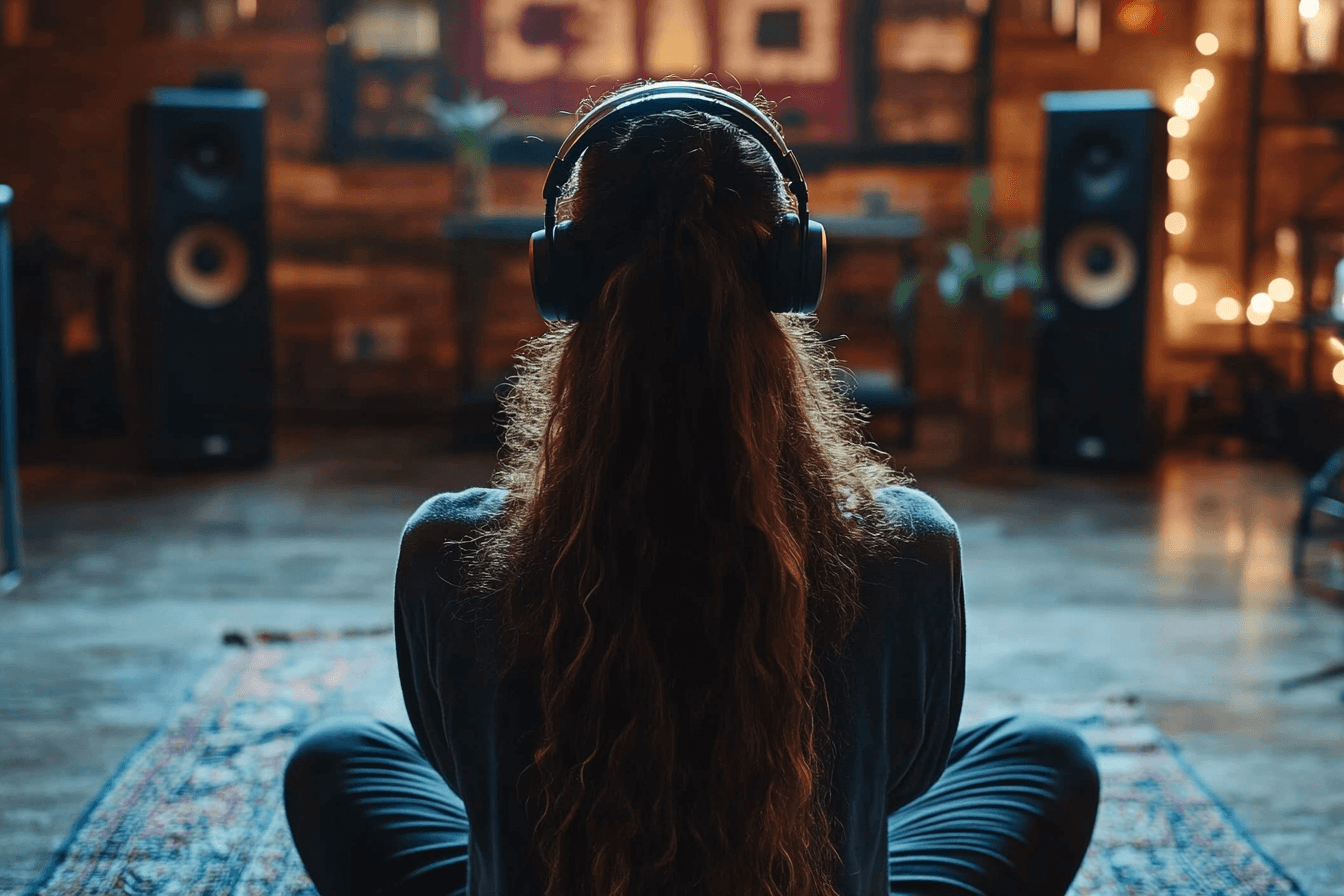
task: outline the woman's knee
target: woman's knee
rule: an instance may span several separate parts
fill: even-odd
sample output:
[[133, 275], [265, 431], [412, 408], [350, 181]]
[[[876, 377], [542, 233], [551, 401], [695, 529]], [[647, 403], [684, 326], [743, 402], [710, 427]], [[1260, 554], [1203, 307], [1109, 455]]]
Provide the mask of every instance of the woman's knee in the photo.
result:
[[340, 773], [345, 761], [373, 738], [382, 738], [381, 723], [370, 716], [344, 715], [325, 719], [315, 723], [305, 730], [286, 763], [284, 774], [285, 793], [312, 792], [311, 785]]
[[1016, 742], [1033, 763], [1052, 770], [1057, 777], [1061, 795], [1076, 800], [1083, 806], [1090, 805], [1094, 811], [1100, 795], [1100, 775], [1094, 752], [1072, 724], [1053, 718], [1028, 714], [1022, 714], [1012, 717], [1000, 733]]

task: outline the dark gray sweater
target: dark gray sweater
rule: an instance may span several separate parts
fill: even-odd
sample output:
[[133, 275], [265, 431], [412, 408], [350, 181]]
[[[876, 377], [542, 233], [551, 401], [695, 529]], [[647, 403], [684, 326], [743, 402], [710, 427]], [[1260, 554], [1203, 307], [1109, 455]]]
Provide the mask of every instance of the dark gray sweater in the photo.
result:
[[[862, 614], [839, 657], [823, 654], [821, 663], [830, 701], [836, 758], [832, 770], [831, 818], [840, 823], [834, 835], [844, 863], [835, 884], [840, 896], [874, 896], [887, 893], [887, 816], [926, 791], [943, 771], [958, 724], [964, 689], [964, 612], [959, 538], [956, 525], [932, 497], [914, 489], [890, 486], [878, 494], [890, 516], [914, 536], [900, 545], [900, 559], [863, 568]], [[501, 683], [497, 677], [502, 647], [496, 614], [459, 600], [460, 549], [447, 543], [461, 538], [502, 509], [504, 491], [478, 488], [432, 497], [415, 512], [404, 529], [395, 586], [396, 643], [402, 688], [410, 720], [426, 756], [464, 802], [470, 824], [467, 896], [539, 896], [542, 886], [528, 856], [531, 823], [514, 787], [529, 762], [541, 720], [537, 694], [516, 669]]]

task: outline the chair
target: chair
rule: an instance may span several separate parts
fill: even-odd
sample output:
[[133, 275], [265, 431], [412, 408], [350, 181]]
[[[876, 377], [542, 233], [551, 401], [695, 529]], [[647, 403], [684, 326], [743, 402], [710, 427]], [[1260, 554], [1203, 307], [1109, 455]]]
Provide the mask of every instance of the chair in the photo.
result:
[[1321, 468], [1307, 482], [1304, 488], [1301, 506], [1294, 530], [1291, 552], [1292, 564], [1292, 573], [1294, 580], [1301, 580], [1305, 573], [1305, 555], [1307, 543], [1315, 537], [1321, 537], [1319, 532], [1313, 533], [1312, 523], [1318, 513], [1323, 514], [1335, 520], [1344, 520], [1344, 494], [1341, 490], [1341, 476], [1344, 472], [1344, 448], [1332, 455]]
[[13, 191], [7, 185], [0, 185], [0, 517], [3, 521], [3, 564], [0, 568], [0, 593], [6, 592], [18, 585], [21, 577], [21, 524], [18, 477], [15, 371], [15, 350], [9, 217]]
[[[1307, 542], [1315, 537], [1340, 535], [1338, 527], [1327, 533], [1312, 532], [1312, 522], [1319, 513], [1338, 521], [1344, 521], [1344, 492], [1341, 488], [1341, 479], [1344, 474], [1344, 447], [1332, 455], [1317, 473], [1310, 478], [1304, 488], [1301, 508], [1294, 530], [1291, 552], [1292, 574], [1295, 581], [1301, 581], [1305, 573], [1305, 554]], [[1327, 665], [1317, 671], [1281, 682], [1279, 690], [1286, 691], [1344, 676], [1344, 660]]]

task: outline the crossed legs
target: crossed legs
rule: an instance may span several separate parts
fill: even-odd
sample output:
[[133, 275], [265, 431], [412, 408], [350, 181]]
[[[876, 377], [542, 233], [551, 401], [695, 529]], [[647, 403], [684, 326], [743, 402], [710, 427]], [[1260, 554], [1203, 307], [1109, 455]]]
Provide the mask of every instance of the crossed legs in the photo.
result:
[[[957, 736], [946, 771], [927, 793], [888, 817], [889, 892], [907, 896], [1063, 896], [1075, 876], [1091, 838], [1099, 797], [1099, 778], [1091, 751], [1069, 725], [1049, 719], [1019, 715], [963, 730]], [[345, 716], [318, 723], [307, 732], [287, 765], [284, 782], [285, 805], [295, 845], [321, 896], [465, 894], [468, 822], [464, 804], [425, 758], [410, 730], [366, 717]]]

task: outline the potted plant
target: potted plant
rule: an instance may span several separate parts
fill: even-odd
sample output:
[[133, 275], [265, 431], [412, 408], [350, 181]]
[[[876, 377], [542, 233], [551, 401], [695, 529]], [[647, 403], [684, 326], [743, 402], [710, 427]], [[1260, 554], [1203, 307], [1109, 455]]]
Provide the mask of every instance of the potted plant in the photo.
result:
[[481, 99], [479, 92], [471, 89], [464, 91], [461, 101], [452, 104], [432, 95], [425, 100], [424, 109], [448, 139], [454, 151], [457, 170], [455, 197], [455, 213], [469, 216], [479, 214], [484, 197], [488, 194], [490, 151], [493, 141], [492, 131], [507, 107], [501, 98]]

